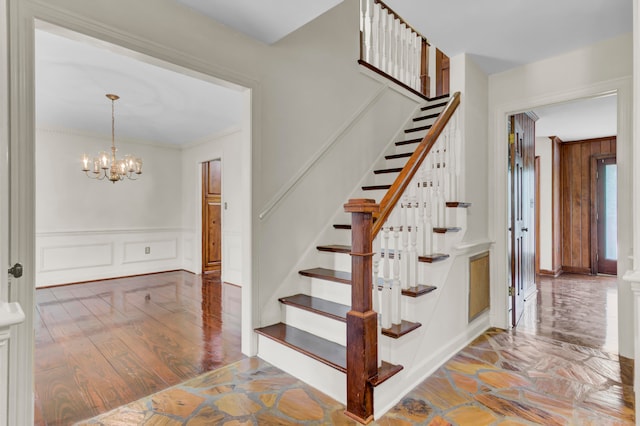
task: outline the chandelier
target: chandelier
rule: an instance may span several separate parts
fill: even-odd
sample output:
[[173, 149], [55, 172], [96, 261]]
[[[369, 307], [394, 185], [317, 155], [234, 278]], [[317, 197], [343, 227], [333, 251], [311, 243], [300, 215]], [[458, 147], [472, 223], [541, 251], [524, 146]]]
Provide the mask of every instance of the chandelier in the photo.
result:
[[82, 169], [88, 177], [99, 180], [104, 180], [105, 178], [114, 183], [125, 179], [136, 180], [138, 175], [142, 174], [142, 160], [138, 157], [130, 155], [126, 155], [120, 160], [116, 159], [115, 133], [114, 102], [120, 98], [114, 94], [107, 94], [106, 97], [111, 100], [112, 117], [111, 128], [112, 142], [110, 154], [104, 151], [100, 152], [97, 157], [91, 158], [87, 154], [83, 154], [82, 159]]

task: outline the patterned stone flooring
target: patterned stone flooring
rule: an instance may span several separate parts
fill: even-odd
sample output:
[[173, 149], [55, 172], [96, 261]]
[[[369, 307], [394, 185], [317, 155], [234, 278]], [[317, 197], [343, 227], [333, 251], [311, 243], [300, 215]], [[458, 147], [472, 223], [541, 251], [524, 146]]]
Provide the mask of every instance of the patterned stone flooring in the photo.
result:
[[[575, 299], [569, 304], [558, 303], [547, 312], [547, 303], [566, 299], [538, 297], [534, 311], [538, 317], [523, 319], [523, 331], [488, 330], [414, 389], [375, 424], [388, 426], [401, 425], [629, 425], [634, 424], [634, 398], [631, 361], [599, 348], [607, 341], [606, 323], [595, 321], [588, 326], [597, 328], [590, 333], [589, 328], [576, 332], [576, 325], [588, 317], [583, 309], [607, 312], [590, 294], [598, 294], [598, 286], [611, 287], [611, 282], [596, 280], [583, 280], [576, 276], [539, 283], [539, 294], [562, 292], [564, 286], [581, 282], [584, 287], [593, 287], [593, 293], [583, 288], [579, 292], [585, 300]], [[250, 357], [87, 421], [77, 425], [304, 425], [350, 425], [354, 423], [344, 416], [342, 405], [260, 359]], [[550, 336], [545, 335], [549, 315], [558, 315], [555, 333], [549, 325]]]

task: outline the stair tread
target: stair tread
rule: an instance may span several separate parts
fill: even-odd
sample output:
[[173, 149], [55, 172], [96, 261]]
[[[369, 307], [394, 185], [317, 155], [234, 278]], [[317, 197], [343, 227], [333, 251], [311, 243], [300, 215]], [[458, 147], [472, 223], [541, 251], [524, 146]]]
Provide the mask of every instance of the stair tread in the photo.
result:
[[346, 347], [283, 323], [277, 323], [272, 325], [255, 329], [257, 333], [274, 340], [290, 348], [298, 351], [314, 359], [340, 371], [346, 374]]
[[313, 278], [317, 278], [340, 283], [351, 285], [351, 273], [349, 272], [340, 271], [324, 268], [313, 268], [311, 269], [299, 271], [299, 274]]
[[407, 334], [412, 331], [420, 327], [421, 325], [420, 323], [407, 321], [402, 319], [401, 324], [394, 324], [389, 328], [382, 328], [382, 334], [396, 339]]
[[414, 154], [411, 152], [407, 152], [409, 153], [394, 154], [390, 155], [386, 155], [385, 158], [386, 160], [390, 160], [402, 158], [408, 158], [412, 156]]
[[423, 126], [407, 129], [404, 130], [405, 133], [410, 133], [417, 132], [430, 129], [433, 126], [431, 125], [425, 125], [427, 126]]
[[452, 232], [457, 232], [461, 231], [462, 228], [460, 227], [434, 227], [433, 230], [433, 232], [442, 234]]
[[416, 139], [411, 139], [400, 141], [395, 142], [395, 145], [398, 146], [406, 145], [410, 144], [419, 143], [424, 139], [422, 138], [414, 138]]
[[351, 253], [351, 246], [349, 245], [321, 245], [316, 247], [319, 251], [331, 252], [340, 253], [347, 253], [347, 254]]
[[421, 107], [421, 111], [425, 111], [430, 109], [434, 109], [439, 107], [443, 107], [446, 106], [447, 102], [440, 102], [438, 103], [437, 103]]
[[422, 256], [419, 256], [419, 262], [432, 263], [445, 260], [445, 259], [450, 258], [448, 254], [439, 253], [435, 253], [433, 254], [426, 255]]
[[425, 285], [420, 284], [415, 286], [411, 287], [402, 290], [402, 295], [415, 298], [429, 293], [437, 289], [435, 286]]
[[362, 189], [366, 191], [371, 190], [387, 190], [391, 187], [390, 183], [389, 185], [374, 185], [362, 186]]
[[381, 366], [378, 370], [378, 374], [368, 380], [370, 384], [375, 387], [383, 383], [403, 369], [403, 365], [396, 365], [385, 362], [387, 361], [382, 361]]
[[391, 168], [374, 170], [374, 174], [397, 173], [401, 172], [403, 168], [401, 167], [397, 167], [399, 168]]
[[446, 207], [454, 208], [458, 207], [459, 208], [467, 208], [471, 206], [471, 203], [467, 202], [446, 202]]
[[351, 310], [350, 306], [345, 305], [319, 298], [314, 297], [304, 294], [296, 294], [296, 295], [280, 298], [279, 301], [284, 304], [292, 306], [330, 318], [340, 321], [346, 322], [346, 314]]
[[439, 113], [435, 113], [433, 114], [429, 114], [424, 116], [420, 116], [415, 118], [413, 118], [413, 122], [416, 122], [425, 120], [438, 117], [441, 114]]
[[350, 230], [352, 227], [352, 225], [348, 224], [335, 224], [333, 225], [334, 229], [345, 229]]

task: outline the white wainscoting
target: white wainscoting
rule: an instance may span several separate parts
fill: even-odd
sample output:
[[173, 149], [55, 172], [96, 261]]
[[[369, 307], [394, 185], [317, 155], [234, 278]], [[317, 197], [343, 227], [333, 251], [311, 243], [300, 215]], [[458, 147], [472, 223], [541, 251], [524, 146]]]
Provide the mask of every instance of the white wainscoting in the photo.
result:
[[57, 232], [44, 232], [36, 234], [36, 287], [40, 287], [124, 276], [183, 269], [185, 256], [183, 252], [184, 231], [180, 229], [121, 229], [119, 230], [100, 230]]

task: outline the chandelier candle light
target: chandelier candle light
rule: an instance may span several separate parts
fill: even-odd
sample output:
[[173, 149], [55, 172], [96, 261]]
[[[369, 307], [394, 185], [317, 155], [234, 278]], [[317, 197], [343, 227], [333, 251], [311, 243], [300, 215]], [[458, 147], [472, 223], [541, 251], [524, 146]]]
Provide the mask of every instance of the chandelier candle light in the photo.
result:
[[106, 97], [112, 101], [112, 124], [111, 129], [112, 138], [111, 155], [104, 151], [100, 152], [97, 157], [91, 158], [85, 153], [82, 157], [82, 169], [88, 177], [95, 179], [102, 180], [106, 178], [110, 181], [114, 183], [125, 179], [125, 177], [131, 180], [136, 180], [138, 175], [142, 174], [142, 160], [138, 157], [130, 155], [125, 155], [123, 159], [116, 160], [115, 131], [114, 104], [120, 97], [114, 94], [107, 94]]

